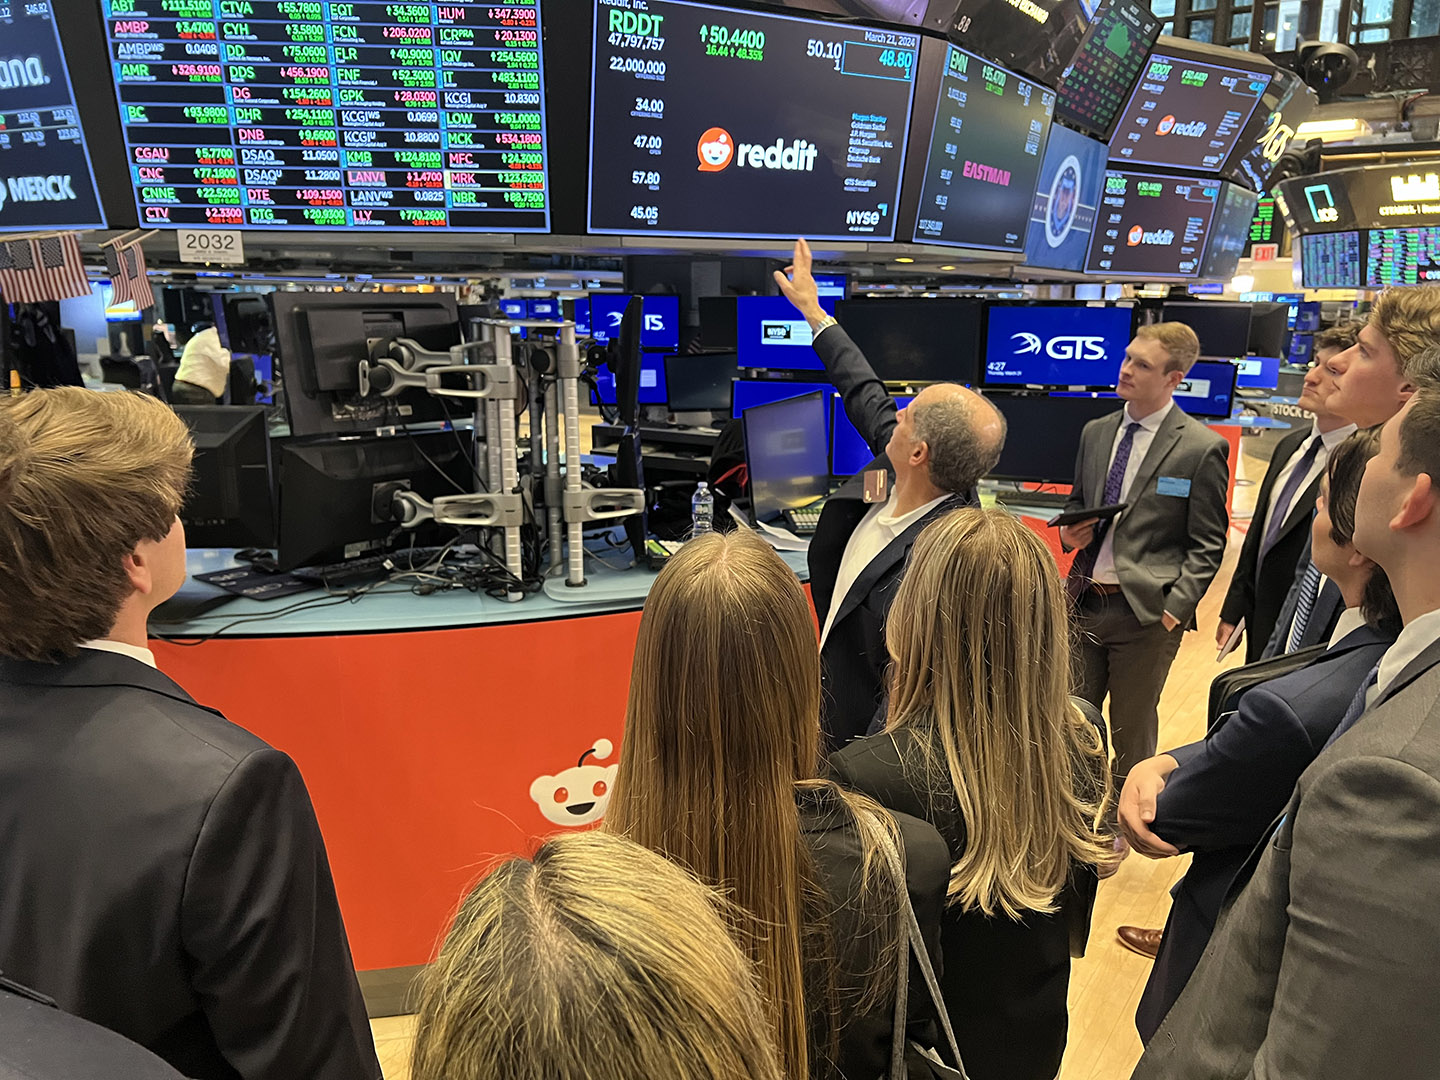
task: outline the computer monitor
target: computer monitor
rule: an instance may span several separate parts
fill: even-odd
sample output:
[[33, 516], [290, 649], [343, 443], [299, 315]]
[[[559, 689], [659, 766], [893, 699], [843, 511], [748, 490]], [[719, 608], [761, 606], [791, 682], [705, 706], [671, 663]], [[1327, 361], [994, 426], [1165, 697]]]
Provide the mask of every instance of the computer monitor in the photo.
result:
[[1162, 321], [1181, 322], [1191, 327], [1199, 338], [1201, 356], [1240, 356], [1246, 353], [1250, 337], [1251, 305], [1216, 301], [1196, 301], [1192, 302], [1166, 302], [1161, 309]]
[[511, 319], [524, 319], [528, 317], [528, 308], [527, 301], [519, 298], [500, 300], [499, 309], [502, 316]]
[[[758, 369], [823, 370], [823, 364], [812, 348], [813, 334], [804, 316], [784, 296], [743, 296], [736, 299], [736, 347], [741, 367]], [[834, 315], [837, 301], [832, 298], [821, 298], [820, 305], [828, 313]]]
[[[665, 363], [666, 357], [658, 353], [643, 353], [640, 360], [639, 386], [637, 405], [664, 405], [668, 403], [668, 394]], [[591, 394], [591, 404], [618, 405], [615, 377], [608, 367], [601, 367], [595, 374], [596, 387]]]
[[254, 406], [176, 406], [174, 410], [190, 429], [195, 448], [192, 481], [179, 515], [185, 527], [187, 546], [197, 548], [269, 548], [275, 543], [275, 499], [265, 408]]
[[813, 278], [816, 284], [818, 297], [843, 301], [848, 295], [848, 275], [841, 273], [813, 273]]
[[823, 497], [828, 491], [830, 474], [826, 419], [827, 395], [819, 390], [799, 397], [750, 408], [744, 413], [744, 434], [751, 495], [751, 515], [756, 523], [774, 521], [786, 510], [803, 507]]
[[1279, 370], [1283, 361], [1281, 356], [1244, 356], [1236, 360], [1238, 371], [1237, 386], [1248, 389], [1275, 389], [1279, 382]]
[[865, 298], [846, 301], [837, 307], [837, 319], [883, 380], [897, 382], [922, 382], [945, 381], [973, 384], [979, 381], [982, 301], [968, 298]]
[[1081, 433], [1090, 421], [1117, 411], [1124, 405], [1117, 397], [993, 394], [986, 397], [1005, 415], [1008, 431], [999, 461], [991, 475], [995, 479], [1043, 483], [1073, 484]]
[[1184, 412], [1201, 419], [1228, 419], [1233, 411], [1237, 372], [1236, 363], [1225, 359], [1202, 358], [1195, 363], [1175, 391], [1174, 401]]
[[[673, 351], [679, 347], [680, 329], [679, 297], [672, 295], [648, 295], [642, 297], [643, 323], [640, 344], [643, 350]], [[624, 293], [597, 293], [590, 296], [591, 335], [596, 341], [606, 343], [619, 333], [621, 318], [632, 294]]]
[[573, 300], [564, 302], [569, 306], [568, 316], [575, 324], [575, 332], [577, 339], [589, 337], [591, 333], [590, 322], [590, 307], [589, 298], [582, 297]]
[[737, 350], [737, 296], [700, 297], [698, 301], [700, 327], [699, 340], [701, 346], [708, 349]]
[[534, 320], [555, 320], [560, 318], [561, 307], [559, 300], [552, 298], [540, 298], [526, 300], [527, 317]]
[[[831, 470], [833, 475], [840, 477], [850, 477], [864, 470], [876, 456], [847, 415], [842, 398], [836, 395], [832, 397], [831, 432]], [[914, 399], [914, 395], [896, 395], [894, 399], [898, 408], [906, 408]]]
[[664, 357], [664, 374], [669, 406], [673, 412], [705, 411], [718, 412], [731, 408], [732, 384], [739, 374], [737, 355], [732, 352], [688, 355], [680, 354]]
[[732, 382], [731, 418], [742, 418], [746, 411], [753, 407], [817, 392], [834, 394], [833, 386], [829, 383], [755, 379], [737, 379]]
[[397, 481], [427, 499], [476, 490], [472, 436], [465, 431], [440, 431], [413, 435], [303, 443], [279, 443], [279, 516], [278, 565], [283, 571], [306, 565], [323, 565], [384, 549], [394, 533], [395, 545], [429, 544], [455, 537], [454, 529], [431, 525], [397, 533], [396, 522], [380, 519], [373, 504], [376, 485]]
[[1045, 304], [1029, 302], [990, 304], [986, 316], [984, 383], [988, 386], [1010, 385], [1106, 387], [1115, 385], [1125, 351], [1133, 335], [1134, 308], [1078, 303]]
[[1287, 351], [1287, 337], [1292, 317], [1290, 304], [1280, 302], [1252, 304], [1250, 326], [1246, 352], [1261, 356], [1284, 356]]

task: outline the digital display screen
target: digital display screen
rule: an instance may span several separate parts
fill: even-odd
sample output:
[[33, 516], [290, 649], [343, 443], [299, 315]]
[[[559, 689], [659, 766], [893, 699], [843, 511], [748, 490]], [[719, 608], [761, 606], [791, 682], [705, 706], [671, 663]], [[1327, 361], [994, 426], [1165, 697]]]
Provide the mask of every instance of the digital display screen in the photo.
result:
[[1025, 265], [1077, 272], [1083, 272], [1098, 210], [1107, 163], [1107, 149], [1104, 144], [1076, 133], [1060, 125], [1054, 125], [1051, 131], [1032, 206], [1025, 247]]
[[825, 382], [797, 382], [776, 380], [735, 379], [732, 388], [732, 418], [741, 418], [746, 410], [752, 407], [818, 391], [830, 394], [835, 393], [832, 384]]
[[[876, 456], [847, 415], [841, 398], [836, 394], [832, 399], [831, 444], [831, 471], [833, 475], [843, 477], [853, 476], [866, 468]], [[897, 395], [894, 399], [898, 409], [906, 408], [914, 399], [914, 395]]]
[[524, 299], [511, 299], [509, 300], [501, 300], [499, 304], [500, 312], [504, 317], [512, 319], [523, 319], [527, 317], [527, 305]]
[[1160, 31], [1161, 21], [1149, 11], [1148, 5], [1132, 0], [1106, 0], [1100, 6], [1085, 38], [1059, 83], [1056, 116], [1102, 138], [1106, 138], [1143, 68], [1146, 58]]
[[526, 302], [527, 314], [529, 318], [537, 320], [555, 319], [559, 317], [560, 309], [559, 301], [554, 299], [533, 299]]
[[1110, 142], [1112, 161], [1118, 164], [1138, 164], [1217, 172], [1225, 163], [1269, 83], [1269, 75], [1206, 63], [1173, 55], [1153, 53]]
[[[641, 348], [647, 350], [676, 350], [679, 344], [679, 298], [675, 296], [643, 296], [642, 304]], [[629, 303], [630, 294], [591, 294], [590, 301], [591, 334], [595, 341], [605, 343], [618, 336], [625, 309]]]
[[[639, 382], [638, 405], [664, 405], [668, 403], [668, 393], [665, 370], [665, 356], [659, 353], [647, 353], [642, 355]], [[614, 376], [608, 367], [602, 366], [596, 371], [595, 380], [596, 385], [592, 397], [592, 403], [617, 404], [617, 393]]]
[[783, 510], [802, 507], [825, 495], [829, 484], [828, 394], [819, 392], [754, 408], [746, 413], [744, 420], [745, 453], [749, 476], [752, 516], [757, 523], [779, 518]]
[[1290, 147], [1299, 126], [1308, 119], [1318, 103], [1318, 99], [1297, 73], [1281, 69], [1272, 74], [1270, 84], [1245, 132], [1238, 142], [1226, 171], [1258, 192], [1266, 192], [1270, 178], [1282, 157]]
[[[1308, 289], [1331, 288], [1356, 288], [1360, 286], [1362, 270], [1361, 238], [1358, 231], [1312, 234], [1301, 236], [1301, 260], [1303, 286]], [[1297, 322], [1297, 329], [1308, 329]]]
[[928, 298], [887, 297], [854, 299], [841, 304], [835, 313], [848, 335], [865, 356], [878, 377], [885, 381], [909, 383], [945, 381], [973, 384], [979, 381], [980, 346], [983, 306], [979, 299], [950, 297]]
[[1240, 259], [1245, 252], [1257, 201], [1257, 194], [1228, 181], [1224, 186], [1220, 207], [1213, 220], [1201, 272], [1202, 277], [1213, 280], [1227, 281], [1234, 276]]
[[895, 211], [909, 125], [920, 35], [668, 0], [596, 0], [593, 56], [588, 224], [591, 233], [893, 240]]
[[314, 0], [102, 0], [112, 68], [134, 192], [143, 225], [306, 229], [457, 230], [510, 233], [548, 231], [549, 215], [540, 12], [537, 0], [453, 0], [444, 4]]
[[0, 234], [40, 229], [75, 229], [104, 228], [105, 222], [97, 194], [90, 158], [81, 128], [69, 74], [61, 48], [51, 0], [0, 0]]
[[838, 300], [846, 298], [848, 290], [848, 279], [846, 274], [829, 274], [817, 273], [812, 275], [816, 283], [818, 297]]
[[1236, 366], [1225, 360], [1198, 360], [1174, 392], [1174, 403], [1188, 414], [1204, 418], [1222, 419], [1231, 417], [1236, 379]]
[[962, 0], [955, 9], [949, 37], [966, 48], [995, 59], [1010, 68], [1052, 85], [1074, 56], [1095, 14], [1095, 0]]
[[984, 381], [986, 385], [1115, 386], [1123, 356], [1132, 336], [1133, 312], [1130, 308], [1073, 305], [991, 304], [987, 311]]
[[914, 241], [1019, 252], [1024, 245], [1026, 224], [1056, 99], [1050, 90], [955, 47], [948, 46], [914, 236]]
[[1372, 229], [1368, 231], [1366, 257], [1366, 285], [1373, 288], [1440, 282], [1440, 226], [1406, 228]]
[[590, 322], [590, 302], [588, 298], [583, 297], [576, 299], [573, 303], [573, 320], [576, 324], [575, 329], [577, 337], [589, 337], [591, 333]]
[[1245, 388], [1266, 389], [1276, 389], [1279, 379], [1279, 370], [1282, 361], [1280, 357], [1247, 356], [1236, 359], [1237, 375], [1237, 385]]
[[1249, 256], [1254, 246], [1270, 244], [1281, 245], [1285, 235], [1284, 219], [1279, 215], [1274, 197], [1270, 195], [1261, 195], [1258, 200], [1250, 225], [1246, 246], [1245, 255]]
[[1282, 181], [1276, 188], [1289, 222], [1300, 232], [1334, 232], [1359, 228], [1389, 229], [1414, 225], [1432, 225], [1440, 215], [1440, 167], [1422, 162], [1401, 165], [1374, 165], [1361, 168], [1338, 169]]
[[1202, 356], [1237, 357], [1246, 354], [1252, 322], [1252, 307], [1248, 304], [1217, 301], [1204, 301], [1188, 302], [1166, 302], [1161, 309], [1162, 321], [1186, 324], [1196, 333]]
[[[786, 297], [738, 297], [736, 303], [736, 348], [739, 366], [743, 368], [766, 368], [808, 370], [823, 370], [823, 364], [812, 348], [813, 336], [807, 321]], [[821, 306], [829, 314], [834, 314], [836, 302], [833, 298], [821, 298]]]
[[1199, 179], [1109, 170], [1106, 174], [1102, 205], [1087, 264], [1090, 273], [1120, 276], [1149, 277], [1197, 277], [1211, 222], [1217, 209], [1222, 182], [1217, 179]]

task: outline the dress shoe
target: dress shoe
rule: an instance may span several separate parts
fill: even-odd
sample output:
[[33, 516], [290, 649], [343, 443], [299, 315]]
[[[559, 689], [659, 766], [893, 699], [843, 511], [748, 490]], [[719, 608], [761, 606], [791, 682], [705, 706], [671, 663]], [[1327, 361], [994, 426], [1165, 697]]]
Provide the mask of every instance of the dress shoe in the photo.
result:
[[1163, 931], [1159, 929], [1149, 929], [1131, 926], [1120, 926], [1117, 930], [1117, 934], [1122, 944], [1131, 950], [1153, 960], [1158, 954], [1162, 941]]

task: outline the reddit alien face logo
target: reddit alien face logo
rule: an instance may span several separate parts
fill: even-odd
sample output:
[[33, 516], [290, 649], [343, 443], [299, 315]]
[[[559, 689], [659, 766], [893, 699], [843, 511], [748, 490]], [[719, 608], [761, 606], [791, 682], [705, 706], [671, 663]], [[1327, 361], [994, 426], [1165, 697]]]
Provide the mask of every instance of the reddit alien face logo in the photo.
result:
[[1156, 134], [1160, 136], [1168, 135], [1174, 129], [1176, 122], [1174, 115], [1167, 115], [1158, 122], [1156, 129]]
[[1143, 228], [1139, 225], [1135, 225], [1130, 230], [1128, 234], [1128, 242], [1127, 246], [1137, 246], [1141, 244], [1144, 234]]
[[697, 152], [699, 160], [699, 171], [717, 172], [726, 169], [733, 158], [734, 150], [733, 140], [728, 131], [718, 127], [713, 127], [703, 133], [697, 145]]
[[605, 814], [619, 763], [603, 767], [585, 762], [592, 755], [598, 760], [608, 759], [614, 750], [611, 741], [601, 738], [580, 756], [577, 766], [565, 770], [554, 776], [541, 776], [532, 783], [529, 794], [543, 815], [552, 823], [567, 827], [578, 827], [599, 821]]

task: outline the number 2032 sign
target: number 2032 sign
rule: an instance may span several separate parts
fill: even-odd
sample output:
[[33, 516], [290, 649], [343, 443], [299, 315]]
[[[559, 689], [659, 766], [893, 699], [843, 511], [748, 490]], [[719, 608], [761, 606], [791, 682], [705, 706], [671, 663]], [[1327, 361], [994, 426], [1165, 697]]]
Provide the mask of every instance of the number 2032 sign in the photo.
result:
[[204, 229], [178, 229], [177, 234], [180, 261], [188, 263], [215, 263], [231, 265], [244, 265], [243, 234], [239, 231]]

